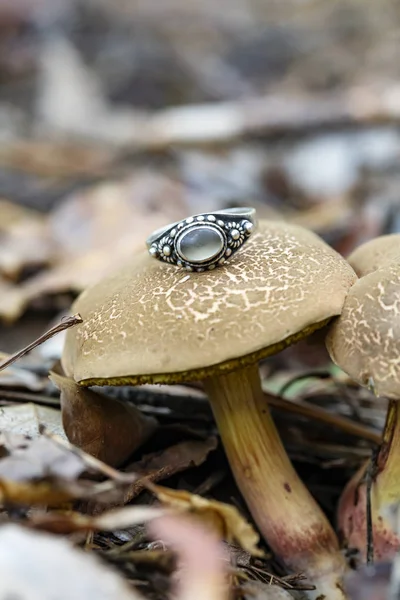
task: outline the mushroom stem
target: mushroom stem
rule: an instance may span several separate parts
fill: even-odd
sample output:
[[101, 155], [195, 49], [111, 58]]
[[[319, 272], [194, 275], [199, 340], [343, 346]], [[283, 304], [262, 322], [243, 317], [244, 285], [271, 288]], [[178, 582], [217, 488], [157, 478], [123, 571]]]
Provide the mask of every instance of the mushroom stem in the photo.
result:
[[215, 376], [205, 381], [205, 388], [209, 396], [215, 417], [228, 459], [237, 483], [259, 529], [273, 551], [291, 571], [304, 573], [317, 589], [309, 594], [311, 598], [325, 598], [329, 600], [343, 600], [345, 596], [341, 586], [341, 580], [346, 567], [344, 558], [340, 552], [336, 536], [326, 517], [296, 473], [285, 451], [264, 398], [257, 366], [249, 366], [228, 374]]
[[369, 469], [371, 483], [370, 488], [372, 539], [372, 551], [374, 560], [391, 560], [400, 547], [400, 533], [392, 515], [390, 509], [398, 504], [400, 497], [400, 406], [398, 401], [390, 400], [382, 441], [378, 454], [373, 464], [367, 462], [350, 480], [342, 494], [338, 508], [338, 526], [347, 547], [357, 549], [365, 561], [367, 557], [367, 509], [368, 479], [367, 474]]

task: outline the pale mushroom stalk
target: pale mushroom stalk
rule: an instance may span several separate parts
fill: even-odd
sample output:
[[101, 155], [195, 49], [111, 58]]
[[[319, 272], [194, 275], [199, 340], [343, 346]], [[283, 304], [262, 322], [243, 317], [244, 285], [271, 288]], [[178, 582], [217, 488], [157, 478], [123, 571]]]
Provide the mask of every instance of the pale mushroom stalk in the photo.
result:
[[282, 444], [263, 394], [257, 365], [251, 365], [225, 375], [217, 375], [204, 382], [227, 456], [237, 483], [260, 530], [274, 552], [292, 572], [304, 572], [317, 589], [315, 597], [325, 597], [330, 600], [343, 599], [344, 595], [340, 583], [345, 567], [344, 560], [339, 551], [337, 538], [325, 515], [299, 478], [292, 465]]
[[[342, 494], [338, 508], [338, 526], [344, 537], [348, 546], [359, 550], [363, 559], [367, 559], [367, 493], [370, 497], [372, 532], [372, 554], [369, 558], [375, 560], [391, 559], [400, 547], [400, 534], [396, 512], [400, 496], [400, 406], [398, 401], [390, 400], [386, 422], [379, 451], [374, 461], [365, 463], [350, 480]], [[371, 487], [369, 491], [367, 471], [370, 470]]]
[[389, 403], [386, 423], [377, 460], [377, 465], [382, 489], [385, 490], [385, 502], [392, 504], [400, 499], [400, 406], [398, 401], [390, 399]]

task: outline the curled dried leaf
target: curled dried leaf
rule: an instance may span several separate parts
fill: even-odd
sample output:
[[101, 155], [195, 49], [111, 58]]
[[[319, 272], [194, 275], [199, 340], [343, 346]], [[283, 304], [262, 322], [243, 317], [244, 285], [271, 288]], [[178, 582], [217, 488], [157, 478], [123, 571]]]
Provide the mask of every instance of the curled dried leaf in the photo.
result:
[[113, 531], [133, 527], [139, 524], [145, 523], [162, 516], [168, 513], [168, 509], [160, 507], [136, 506], [130, 506], [107, 511], [98, 516], [85, 515], [80, 513], [71, 511], [65, 512], [58, 512], [36, 513], [31, 516], [30, 525], [37, 529], [44, 530], [56, 533], [70, 533], [78, 531], [93, 531], [97, 530], [106, 531]]
[[153, 484], [149, 482], [146, 486], [153, 491], [161, 503], [170, 508], [191, 514], [228, 542], [236, 542], [244, 549], [254, 556], [263, 557], [263, 552], [257, 546], [259, 540], [259, 536], [250, 524], [245, 520], [234, 506], [213, 500], [210, 500], [183, 490], [174, 490]]
[[158, 481], [166, 479], [177, 473], [204, 463], [210, 453], [217, 448], [218, 442], [216, 436], [211, 436], [204, 440], [186, 440], [162, 450], [145, 456], [139, 461], [130, 464], [129, 471], [133, 472], [138, 474], [138, 478], [127, 491], [124, 501], [126, 503], [130, 501], [140, 493], [146, 486], [149, 481]]
[[[36, 505], [59, 506], [66, 502], [78, 499], [92, 499], [102, 503], [118, 502], [123, 495], [127, 485], [131, 485], [136, 475], [121, 473], [70, 445], [67, 441], [46, 434], [34, 439], [17, 434], [3, 433], [0, 437], [0, 503], [29, 506]], [[83, 478], [89, 471], [109, 477], [109, 481], [98, 483], [89, 478]]]
[[70, 442], [95, 457], [112, 466], [117, 466], [121, 464], [155, 432], [157, 425], [156, 419], [143, 415], [134, 405], [98, 393], [78, 385], [74, 380], [52, 372], [50, 376], [51, 381], [61, 390], [61, 399], [62, 419], [65, 432]]

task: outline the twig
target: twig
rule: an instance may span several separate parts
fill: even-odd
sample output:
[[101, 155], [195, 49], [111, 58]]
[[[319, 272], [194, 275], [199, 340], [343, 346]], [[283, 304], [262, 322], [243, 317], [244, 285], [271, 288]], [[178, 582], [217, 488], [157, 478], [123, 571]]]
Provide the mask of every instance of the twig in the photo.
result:
[[1, 371], [10, 366], [20, 358], [27, 354], [38, 346], [59, 333], [74, 326], [83, 322], [82, 317], [78, 314], [66, 318], [46, 332], [41, 336], [22, 349], [10, 356], [2, 362], [0, 364], [0, 371]]
[[373, 450], [365, 475], [366, 487], [366, 524], [367, 542], [366, 561], [367, 565], [373, 565], [374, 561], [374, 550], [373, 527], [371, 496], [372, 485], [376, 468], [377, 459], [379, 452], [379, 448]]
[[381, 435], [365, 425], [363, 425], [343, 416], [331, 413], [321, 407], [312, 405], [303, 401], [301, 404], [272, 395], [264, 392], [266, 400], [270, 406], [282, 410], [324, 423], [335, 427], [351, 435], [365, 439], [374, 443], [379, 443], [381, 440]]

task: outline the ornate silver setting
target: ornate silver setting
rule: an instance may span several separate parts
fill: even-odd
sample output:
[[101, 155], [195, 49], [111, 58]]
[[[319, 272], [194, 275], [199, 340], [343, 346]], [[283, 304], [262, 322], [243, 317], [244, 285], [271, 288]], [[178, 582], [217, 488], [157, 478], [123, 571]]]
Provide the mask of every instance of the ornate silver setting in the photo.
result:
[[255, 208], [235, 208], [215, 213], [206, 213], [193, 216], [165, 227], [154, 232], [146, 242], [150, 256], [167, 263], [191, 271], [200, 272], [213, 269], [225, 263], [247, 240], [256, 228]]

